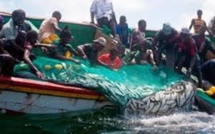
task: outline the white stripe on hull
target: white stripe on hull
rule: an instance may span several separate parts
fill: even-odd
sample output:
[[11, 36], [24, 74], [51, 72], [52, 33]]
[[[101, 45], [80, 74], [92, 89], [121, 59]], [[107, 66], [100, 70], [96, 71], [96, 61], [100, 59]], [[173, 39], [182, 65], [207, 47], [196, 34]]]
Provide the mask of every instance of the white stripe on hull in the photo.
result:
[[0, 94], [0, 107], [2, 111], [9, 110], [17, 112], [26, 113], [38, 114], [55, 113], [69, 112], [74, 111], [85, 110], [100, 109], [106, 107], [112, 107], [114, 106], [111, 102], [107, 101], [105, 101], [85, 99], [72, 98], [64, 97], [53, 96], [37, 94], [33, 94], [21, 92], [2, 90]]

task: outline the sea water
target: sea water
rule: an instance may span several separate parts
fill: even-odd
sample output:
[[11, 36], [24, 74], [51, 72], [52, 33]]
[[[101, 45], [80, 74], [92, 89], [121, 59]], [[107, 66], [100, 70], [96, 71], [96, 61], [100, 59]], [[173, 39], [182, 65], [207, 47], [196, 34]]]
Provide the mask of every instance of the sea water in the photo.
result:
[[31, 114], [18, 115], [4, 114], [0, 114], [0, 133], [3, 134], [11, 133], [16, 134], [23, 134], [28, 133], [35, 134], [77, 134], [215, 134], [215, 115], [208, 115], [207, 113], [201, 112], [175, 113], [170, 115], [160, 116], [147, 116], [143, 115], [140, 117], [124, 116], [113, 110], [97, 110], [95, 111], [85, 111], [72, 113], [56, 114], [37, 115]]

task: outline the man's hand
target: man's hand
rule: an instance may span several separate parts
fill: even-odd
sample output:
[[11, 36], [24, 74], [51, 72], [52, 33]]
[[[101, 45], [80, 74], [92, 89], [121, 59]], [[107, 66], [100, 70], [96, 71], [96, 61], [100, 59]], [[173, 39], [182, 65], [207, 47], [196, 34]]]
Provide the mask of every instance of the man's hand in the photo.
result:
[[155, 64], [152, 69], [154, 71], [158, 70], [159, 69]]
[[83, 59], [87, 59], [87, 56], [85, 55], [82, 56]]
[[44, 74], [39, 71], [36, 71], [36, 75], [41, 79], [45, 79], [45, 78]]

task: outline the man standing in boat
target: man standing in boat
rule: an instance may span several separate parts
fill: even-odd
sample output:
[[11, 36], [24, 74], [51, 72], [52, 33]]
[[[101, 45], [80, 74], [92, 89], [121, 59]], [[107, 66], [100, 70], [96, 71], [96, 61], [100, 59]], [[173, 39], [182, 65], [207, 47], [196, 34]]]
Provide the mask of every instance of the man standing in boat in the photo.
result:
[[92, 2], [90, 10], [91, 14], [91, 23], [94, 24], [95, 24], [94, 20], [94, 16], [95, 17], [99, 26], [99, 27], [103, 27], [103, 25], [106, 26], [111, 29], [111, 33], [115, 38], [116, 36], [116, 22], [115, 15], [112, 2], [111, 0], [93, 0], [93, 2]]
[[120, 21], [118, 25], [116, 27], [116, 32], [119, 37], [120, 40], [122, 44], [123, 45], [127, 48], [129, 48], [129, 37], [130, 31], [128, 25], [126, 21], [126, 16], [122, 16], [124, 15], [120, 16], [120, 20], [118, 21]]
[[138, 21], [138, 28], [133, 30], [132, 35], [131, 33], [130, 50], [131, 50], [130, 55], [130, 61], [133, 63], [141, 64], [145, 64], [149, 62], [150, 63], [153, 65], [153, 69], [157, 70], [157, 67], [155, 63], [153, 53], [151, 49], [151, 38], [145, 38], [146, 25], [147, 25], [146, 21], [142, 19]]
[[31, 53], [33, 52], [31, 52], [37, 41], [38, 37], [38, 35], [36, 31], [32, 30], [31, 30], [27, 33], [26, 37], [26, 41], [24, 47], [24, 53], [23, 57], [24, 61], [28, 64], [30, 68], [30, 72], [24, 72], [26, 73], [20, 72], [22, 73], [18, 72], [16, 73], [18, 74], [15, 73], [16, 76], [25, 78], [38, 79], [44, 79], [45, 77], [43, 73], [34, 65], [33, 60], [35, 60], [31, 58]]
[[176, 63], [176, 69], [179, 73], [180, 72], [182, 71], [182, 67], [184, 67], [188, 70], [187, 71], [186, 73], [188, 77], [190, 77], [192, 73], [193, 74], [198, 77], [199, 87], [202, 87], [202, 75], [200, 69], [200, 64], [199, 57], [197, 53], [197, 51], [196, 44], [194, 40], [191, 36], [190, 30], [187, 28], [182, 28], [181, 32], [180, 33], [180, 40], [178, 44], [177, 58]]
[[171, 27], [169, 23], [164, 23], [163, 26], [162, 30], [158, 31], [156, 34], [152, 43], [153, 52], [154, 52], [157, 65], [159, 65], [161, 59], [163, 59], [162, 56], [162, 52], [163, 54], [165, 50], [166, 52], [166, 66], [172, 69], [174, 69], [175, 57], [176, 48], [176, 44], [178, 41], [180, 36], [178, 32], [173, 28]]
[[140, 42], [146, 42], [145, 33], [147, 24], [145, 20], [142, 19], [138, 21], [138, 28], [133, 30], [132, 35], [131, 33], [130, 48], [132, 51], [136, 45], [137, 47], [137, 45], [142, 43]]
[[197, 13], [197, 18], [192, 19], [191, 23], [189, 27], [190, 31], [192, 28], [193, 27], [194, 27], [194, 31], [195, 33], [199, 33], [200, 31], [201, 26], [205, 26], [207, 31], [210, 35], [214, 37], [214, 35], [208, 28], [205, 21], [201, 19], [203, 18], [202, 17], [203, 11], [202, 10], [198, 10]]

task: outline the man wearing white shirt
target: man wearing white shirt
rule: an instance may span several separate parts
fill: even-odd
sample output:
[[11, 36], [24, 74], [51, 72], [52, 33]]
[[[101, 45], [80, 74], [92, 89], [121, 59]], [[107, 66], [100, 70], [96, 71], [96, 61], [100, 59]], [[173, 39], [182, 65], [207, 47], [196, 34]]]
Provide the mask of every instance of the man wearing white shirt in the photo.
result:
[[25, 31], [21, 30], [22, 27], [25, 21], [25, 12], [23, 10], [19, 9], [13, 11], [11, 16], [13, 17], [5, 24], [4, 24], [2, 29], [0, 33], [0, 38], [5, 38], [6, 41], [5, 42], [3, 46], [6, 51], [15, 58], [21, 60], [22, 60], [24, 51], [22, 47], [23, 47], [24, 44], [21, 44], [25, 42], [25, 38], [26, 34]]
[[113, 9], [113, 5], [111, 0], [94, 0], [92, 3], [90, 10], [91, 12], [91, 23], [95, 24], [94, 20], [94, 16], [95, 17], [100, 28], [101, 27], [104, 25], [105, 25], [111, 29], [111, 32], [114, 37], [115, 37], [116, 33], [116, 29], [115, 28], [116, 24], [114, 11]]

